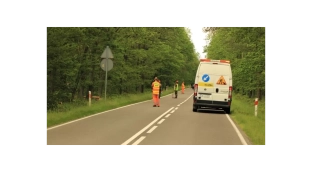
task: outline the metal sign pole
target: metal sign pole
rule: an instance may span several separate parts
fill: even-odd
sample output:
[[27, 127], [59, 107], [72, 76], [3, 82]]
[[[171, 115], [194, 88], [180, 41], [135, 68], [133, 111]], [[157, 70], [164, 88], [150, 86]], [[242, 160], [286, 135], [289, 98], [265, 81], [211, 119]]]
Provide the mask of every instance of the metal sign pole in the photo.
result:
[[101, 58], [105, 58], [101, 61], [100, 65], [103, 70], [105, 70], [106, 74], [105, 75], [105, 98], [104, 98], [106, 102], [107, 83], [107, 72], [111, 70], [113, 67], [113, 62], [108, 58], [113, 58], [113, 55], [109, 48], [109, 46], [107, 46], [103, 53], [102, 52]]
[[[107, 65], [108, 59], [108, 50], [106, 53], [105, 69], [106, 71], [105, 84], [105, 102], [106, 100], [106, 96], [107, 82], [107, 75], [108, 63]], [[108, 46], [107, 45], [107, 47], [108, 47]]]

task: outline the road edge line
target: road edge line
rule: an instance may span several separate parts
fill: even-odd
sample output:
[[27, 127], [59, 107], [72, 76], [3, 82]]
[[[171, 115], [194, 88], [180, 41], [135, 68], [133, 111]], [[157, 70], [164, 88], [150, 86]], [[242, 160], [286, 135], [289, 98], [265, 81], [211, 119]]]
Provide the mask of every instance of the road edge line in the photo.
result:
[[245, 140], [244, 138], [234, 123], [228, 114], [226, 114], [227, 117], [231, 124], [235, 130], [240, 140], [243, 145], [248, 145]]
[[[131, 104], [124, 106], [123, 106], [116, 108], [101, 112], [100, 113], [92, 114], [88, 116], [74, 120], [61, 124], [47, 128], [47, 131], [55, 128], [59, 127], [75, 122], [85, 119], [95, 116], [106, 113], [107, 112], [108, 112], [120, 109], [126, 107], [127, 107], [138, 104], [150, 101], [152, 100], [145, 100], [147, 101], [136, 102], [138, 103]], [[164, 97], [168, 96], [171, 94], [167, 94], [169, 95], [163, 96]]]

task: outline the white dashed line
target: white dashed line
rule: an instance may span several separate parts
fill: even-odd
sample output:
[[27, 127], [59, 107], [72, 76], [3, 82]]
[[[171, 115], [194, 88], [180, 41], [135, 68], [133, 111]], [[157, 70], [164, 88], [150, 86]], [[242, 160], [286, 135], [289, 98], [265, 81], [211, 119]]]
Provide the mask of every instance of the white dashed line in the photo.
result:
[[138, 145], [142, 140], [146, 138], [147, 137], [143, 136], [141, 137], [136, 141], [131, 145]]
[[[143, 103], [151, 101], [152, 100], [148, 100], [144, 101], [128, 105], [120, 107], [113, 109], [98, 113], [78, 119], [71, 121], [58, 125], [57, 125], [46, 129], [49, 130], [63, 126], [74, 122], [81, 121], [81, 120], [96, 116], [102, 114], [110, 112], [116, 110], [132, 106], [134, 105]], [[169, 96], [172, 94], [167, 94], [169, 95], [163, 96], [164, 97]]]
[[181, 106], [179, 105], [181, 104], [177, 105], [177, 106]]
[[151, 128], [147, 133], [150, 133], [158, 127], [156, 126], [155, 126]]
[[163, 119], [157, 123], [160, 124], [164, 121], [166, 120], [164, 119]]
[[[167, 114], [170, 110], [172, 110], [170, 113], [173, 113], [179, 108], [177, 107], [173, 110], [172, 109], [175, 107], [173, 107], [171, 108], [160, 116], [147, 126], [140, 131], [135, 135], [122, 144], [122, 145], [126, 145], [127, 144], [140, 134], [144, 131], [160, 118], [164, 115], [166, 114], [168, 115], [164, 116], [167, 118], [172, 114]], [[138, 140], [133, 143], [132, 145], [137, 145], [146, 138], [145, 136], [141, 136]], [[157, 127], [158, 126], [154, 126], [146, 133], [150, 133], [154, 131]], [[192, 95], [184, 101], [178, 105], [177, 106], [179, 106], [183, 104], [185, 102], [191, 97], [194, 95]], [[164, 119], [162, 119], [157, 123], [160, 124], [166, 120]]]
[[120, 145], [126, 145], [131, 142], [131, 141], [137, 137], [151, 126], [156, 122], [162, 117], [165, 115], [175, 107], [171, 107], [170, 109], [165, 112], [149, 124], [145, 127], [130, 138]]

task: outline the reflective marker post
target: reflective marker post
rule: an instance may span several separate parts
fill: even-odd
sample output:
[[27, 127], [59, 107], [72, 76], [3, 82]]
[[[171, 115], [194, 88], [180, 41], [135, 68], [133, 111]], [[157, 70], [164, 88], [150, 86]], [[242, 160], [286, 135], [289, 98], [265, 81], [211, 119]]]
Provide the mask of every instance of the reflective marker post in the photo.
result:
[[91, 106], [91, 91], [89, 91], [89, 106]]
[[256, 98], [255, 101], [254, 105], [255, 103], [255, 115], [257, 118], [257, 110], [258, 102], [258, 98]]

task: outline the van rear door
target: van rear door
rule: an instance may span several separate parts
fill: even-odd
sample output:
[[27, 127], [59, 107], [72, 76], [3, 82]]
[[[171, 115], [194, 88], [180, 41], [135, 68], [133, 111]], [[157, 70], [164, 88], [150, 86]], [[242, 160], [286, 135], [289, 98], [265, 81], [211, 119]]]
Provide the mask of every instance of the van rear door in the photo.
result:
[[213, 89], [213, 84], [211, 76], [212, 76], [208, 71], [208, 69], [210, 65], [209, 63], [201, 63], [199, 67], [198, 76], [197, 74], [198, 86], [198, 95], [197, 95], [198, 100], [205, 100], [205, 103], [210, 104], [212, 104], [213, 100], [213, 95], [212, 97]]
[[[214, 104], [227, 104], [228, 100], [229, 90], [230, 79], [231, 79], [229, 75], [225, 75], [217, 74], [219, 75], [215, 75], [216, 81], [215, 88], [215, 92], [213, 94], [214, 100]], [[224, 102], [225, 103], [220, 103], [220, 102]]]

